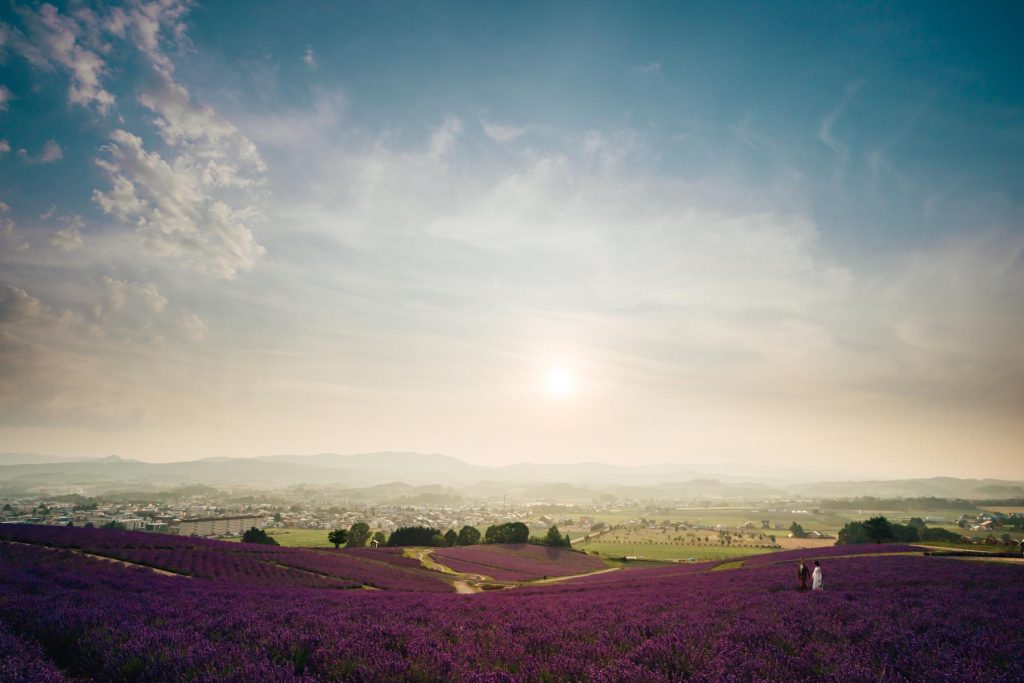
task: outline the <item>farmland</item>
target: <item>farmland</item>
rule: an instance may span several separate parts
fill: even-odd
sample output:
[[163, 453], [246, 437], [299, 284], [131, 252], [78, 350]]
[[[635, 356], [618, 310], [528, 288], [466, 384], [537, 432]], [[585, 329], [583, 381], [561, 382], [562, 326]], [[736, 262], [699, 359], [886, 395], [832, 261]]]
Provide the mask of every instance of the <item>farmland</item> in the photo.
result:
[[701, 560], [714, 560], [773, 551], [771, 539], [759, 532], [754, 531], [743, 533], [735, 532], [727, 537], [711, 531], [676, 531], [672, 529], [629, 528], [617, 527], [585, 542], [574, 544], [576, 548], [611, 558], [633, 557], [652, 560], [686, 560], [690, 558]]
[[[616, 680], [961, 681], [1011, 681], [1024, 679], [1024, 613], [1002, 607], [1024, 601], [1024, 567], [1019, 563], [986, 563], [981, 581], [977, 563], [923, 556], [911, 546], [855, 546], [762, 555], [731, 563], [725, 571], [710, 571], [716, 563], [669, 565], [592, 574], [582, 578], [473, 595], [431, 592], [400, 585], [382, 591], [335, 590], [325, 586], [269, 586], [238, 564], [218, 578], [164, 576], [144, 568], [99, 561], [75, 549], [111, 549], [141, 545], [137, 534], [68, 530], [58, 537], [24, 536], [20, 543], [0, 542], [4, 560], [0, 588], [0, 674], [11, 681], [120, 680], [316, 681], [321, 680]], [[822, 560], [827, 591], [812, 594], [795, 591], [792, 568], [799, 557]], [[388, 557], [373, 566], [419, 572], [400, 552], [365, 549], [354, 556]], [[227, 552], [238, 545], [194, 541], [191, 552]], [[296, 555], [348, 557], [344, 551], [285, 550]]]

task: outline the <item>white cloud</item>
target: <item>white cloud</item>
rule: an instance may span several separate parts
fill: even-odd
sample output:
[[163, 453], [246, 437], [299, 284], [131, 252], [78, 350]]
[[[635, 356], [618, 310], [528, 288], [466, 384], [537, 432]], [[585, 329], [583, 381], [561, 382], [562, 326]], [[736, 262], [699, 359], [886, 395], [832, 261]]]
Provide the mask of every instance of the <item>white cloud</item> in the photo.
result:
[[[68, 252], [76, 251], [81, 249], [86, 245], [80, 231], [84, 224], [80, 216], [76, 215], [62, 217], [61, 221], [65, 226], [58, 230], [50, 237], [50, 244], [55, 247], [63, 251]], [[47, 213], [52, 215], [52, 209]]]
[[462, 131], [462, 124], [460, 120], [456, 118], [447, 118], [441, 125], [432, 132], [429, 147], [429, 156], [436, 159], [441, 159], [449, 155], [454, 149], [458, 139]]
[[821, 122], [817, 135], [818, 139], [829, 147], [845, 160], [847, 156], [846, 146], [835, 135], [833, 128], [853, 98], [864, 84], [861, 80], [847, 86], [843, 97], [837, 105]]
[[517, 126], [485, 121], [481, 120], [481, 125], [486, 135], [497, 143], [506, 143], [514, 141], [529, 131], [529, 128], [524, 126]]
[[108, 113], [115, 103], [115, 97], [102, 86], [102, 80], [107, 71], [107, 66], [99, 55], [83, 46], [83, 26], [73, 16], [63, 15], [52, 4], [42, 4], [35, 12], [27, 9], [22, 12], [29, 33], [28, 37], [12, 31], [12, 46], [35, 67], [45, 70], [52, 70], [59, 67], [68, 72], [70, 79], [68, 94], [69, 103], [88, 107], [93, 106], [102, 114]]
[[163, 71], [158, 75], [158, 86], [144, 92], [139, 97], [140, 103], [158, 115], [154, 123], [166, 143], [190, 155], [192, 164], [200, 168], [200, 179], [204, 184], [222, 187], [249, 187], [257, 183], [257, 176], [265, 171], [265, 166], [254, 144], [232, 124], [221, 117], [212, 108], [193, 103], [187, 90]]
[[169, 30], [176, 43], [183, 42], [185, 34], [185, 26], [181, 19], [188, 12], [190, 3], [176, 0], [160, 0], [156, 2], [143, 2], [139, 0], [132, 0], [124, 6], [112, 9], [105, 22], [105, 29], [117, 36], [130, 39], [138, 50], [144, 54], [154, 66], [168, 73], [173, 72], [173, 64], [161, 48], [161, 33]]
[[175, 323], [185, 338], [194, 342], [200, 342], [205, 339], [207, 332], [207, 327], [203, 320], [193, 313], [182, 313], [175, 317]]
[[303, 58], [303, 62], [309, 70], [314, 71], [318, 69], [318, 63], [316, 59], [315, 52], [311, 46], [307, 46]]
[[652, 61], [646, 64], [638, 66], [634, 69], [638, 72], [644, 74], [651, 74], [649, 73], [661, 74], [662, 70], [662, 64], [656, 61]]
[[[0, 216], [0, 242], [6, 245], [13, 251], [19, 252], [28, 250], [30, 246], [26, 241], [21, 238], [16, 229], [16, 224], [14, 220], [7, 216]], [[0, 214], [9, 213], [12, 208], [4, 202], [0, 201]]]
[[264, 251], [245, 224], [252, 212], [232, 208], [209, 192], [210, 183], [201, 165], [197, 166], [189, 155], [182, 155], [170, 164], [155, 152], [146, 152], [141, 138], [123, 130], [118, 130], [111, 134], [109, 144], [104, 146], [105, 156], [96, 162], [110, 180], [112, 188], [109, 192], [94, 191], [93, 198], [103, 211], [133, 226], [152, 250], [159, 255], [176, 258], [189, 267], [222, 278], [231, 278], [240, 270], [249, 270]]
[[156, 285], [106, 275], [97, 282], [81, 283], [77, 297], [87, 314], [68, 309], [56, 310], [17, 285], [0, 285], [0, 424], [80, 426], [104, 430], [136, 427], [160, 412], [159, 376], [151, 371], [168, 363], [168, 339], [196, 342], [205, 324], [191, 312], [173, 309]]
[[0, 139], [0, 156], [5, 155], [3, 154], [9, 153], [11, 148], [9, 142], [5, 139]]
[[29, 154], [27, 150], [23, 148], [18, 150], [18, 154], [26, 163], [33, 164], [45, 164], [57, 161], [63, 159], [63, 150], [56, 141], [51, 139], [45, 142], [39, 154], [34, 156]]
[[9, 108], [9, 103], [13, 96], [12, 92], [6, 87], [0, 83], [0, 111], [7, 111]]

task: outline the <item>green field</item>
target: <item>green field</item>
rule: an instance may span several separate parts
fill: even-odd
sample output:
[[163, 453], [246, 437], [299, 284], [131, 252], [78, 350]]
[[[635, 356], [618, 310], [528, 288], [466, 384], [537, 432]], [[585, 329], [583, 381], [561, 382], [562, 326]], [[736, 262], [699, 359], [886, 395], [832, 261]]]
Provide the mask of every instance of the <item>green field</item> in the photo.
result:
[[656, 545], [610, 542], [597, 542], [575, 547], [576, 549], [599, 553], [602, 557], [617, 558], [631, 556], [648, 560], [687, 560], [694, 557], [699, 561], [727, 559], [765, 553], [774, 551], [768, 548], [748, 547], [735, 547], [711, 545]]
[[327, 540], [328, 531], [319, 529], [285, 528], [278, 529], [266, 529], [267, 533], [276, 540], [281, 546], [306, 548], [327, 547], [334, 547]]

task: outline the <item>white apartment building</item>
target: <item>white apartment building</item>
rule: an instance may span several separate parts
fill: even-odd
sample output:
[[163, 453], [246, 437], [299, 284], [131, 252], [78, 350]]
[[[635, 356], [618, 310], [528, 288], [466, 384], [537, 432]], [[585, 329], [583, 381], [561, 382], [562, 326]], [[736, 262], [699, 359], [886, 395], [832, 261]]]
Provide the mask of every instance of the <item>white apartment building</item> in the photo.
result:
[[207, 537], [209, 536], [239, 535], [252, 527], [263, 528], [265, 517], [247, 515], [245, 516], [213, 517], [182, 519], [179, 523], [179, 535]]

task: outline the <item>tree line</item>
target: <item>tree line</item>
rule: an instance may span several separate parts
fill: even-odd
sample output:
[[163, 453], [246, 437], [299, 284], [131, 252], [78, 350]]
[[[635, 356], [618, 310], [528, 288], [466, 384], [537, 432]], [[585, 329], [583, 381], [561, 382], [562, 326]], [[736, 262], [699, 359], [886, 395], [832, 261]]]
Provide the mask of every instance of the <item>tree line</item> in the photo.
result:
[[959, 541], [960, 535], [942, 528], [929, 528], [920, 517], [913, 517], [906, 525], [890, 522], [885, 516], [876, 516], [862, 522], [849, 522], [838, 532], [838, 545], [872, 543], [876, 544], [891, 543], [911, 543], [923, 541]]
[[328, 541], [337, 548], [343, 545], [347, 547], [364, 547], [371, 538], [381, 545], [392, 547], [415, 546], [442, 547], [467, 546], [483, 543], [532, 543], [557, 547], [571, 547], [569, 534], [562, 535], [556, 526], [550, 527], [544, 537], [531, 537], [527, 525], [521, 522], [510, 522], [487, 527], [483, 535], [476, 527], [467, 525], [457, 532], [452, 528], [443, 533], [440, 529], [424, 526], [397, 527], [388, 537], [381, 530], [371, 535], [368, 525], [363, 522], [357, 522], [348, 529], [336, 529], [328, 532]]

